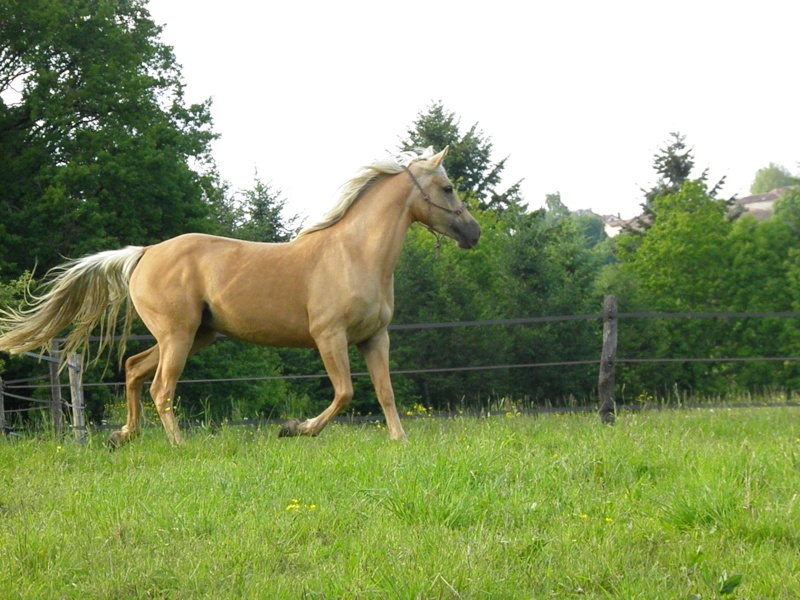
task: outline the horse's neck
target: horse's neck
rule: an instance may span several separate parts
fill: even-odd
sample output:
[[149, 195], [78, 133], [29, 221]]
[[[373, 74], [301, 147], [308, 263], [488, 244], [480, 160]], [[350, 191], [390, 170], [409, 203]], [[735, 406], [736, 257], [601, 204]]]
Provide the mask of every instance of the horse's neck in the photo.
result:
[[386, 275], [392, 274], [401, 250], [406, 233], [413, 220], [409, 212], [406, 201], [410, 191], [404, 180], [398, 177], [390, 177], [378, 182], [359, 199], [342, 222], [342, 241], [353, 251], [358, 253], [360, 263], [365, 263], [368, 269]]

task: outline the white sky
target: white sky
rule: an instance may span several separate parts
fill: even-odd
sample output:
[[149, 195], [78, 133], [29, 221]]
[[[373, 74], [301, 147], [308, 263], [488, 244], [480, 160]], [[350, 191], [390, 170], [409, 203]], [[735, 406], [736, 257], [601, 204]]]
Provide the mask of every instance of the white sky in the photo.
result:
[[569, 209], [590, 208], [601, 214], [636, 215], [643, 196], [639, 189], [653, 183], [652, 157], [675, 130], [683, 133], [694, 150], [697, 172], [707, 167], [713, 182], [727, 175], [726, 195], [747, 195], [756, 171], [772, 162], [800, 172], [800, 111], [796, 89], [800, 62], [797, 39], [800, 1], [626, 1], [545, 2], [444, 0], [392, 2], [350, 0], [255, 2], [246, 0], [150, 0], [152, 19], [165, 26], [162, 40], [174, 48], [192, 103], [211, 97], [215, 131], [222, 136], [213, 151], [222, 176], [238, 188], [252, 187], [254, 173], [284, 192], [289, 211], [317, 220], [333, 203], [339, 187], [361, 166], [394, 150], [418, 114], [436, 100], [460, 117], [463, 130], [475, 123], [494, 143], [493, 159], [509, 156], [503, 180], [505, 187], [524, 177], [522, 192], [532, 209], [541, 206], [547, 193], [559, 191]]

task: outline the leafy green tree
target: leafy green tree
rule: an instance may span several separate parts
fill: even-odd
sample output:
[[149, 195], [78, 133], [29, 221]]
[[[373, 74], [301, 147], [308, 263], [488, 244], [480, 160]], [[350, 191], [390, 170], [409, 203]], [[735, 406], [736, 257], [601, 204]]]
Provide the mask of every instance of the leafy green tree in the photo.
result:
[[[791, 281], [793, 250], [800, 249], [800, 232], [793, 233], [791, 224], [778, 215], [764, 222], [758, 222], [752, 216], [746, 215], [734, 224], [730, 243], [733, 253], [733, 261], [728, 283], [732, 292], [730, 307], [733, 311], [750, 312], [780, 312], [792, 310], [793, 300]], [[795, 354], [797, 346], [792, 342], [793, 336], [791, 322], [783, 319], [747, 319], [734, 323], [726, 355], [742, 357], [761, 356], [790, 356]], [[758, 362], [731, 365], [726, 368], [734, 385], [747, 389], [762, 389], [766, 386], [786, 384], [796, 374], [800, 374], [795, 363], [786, 364]]]
[[761, 168], [757, 171], [750, 189], [750, 193], [754, 195], [764, 194], [778, 188], [800, 185], [800, 178], [795, 177], [784, 167], [771, 162], [768, 167]]
[[[497, 317], [503, 288], [502, 254], [497, 250], [505, 235], [504, 229], [493, 212], [483, 213], [476, 211], [472, 214], [480, 221], [483, 230], [481, 243], [474, 249], [464, 253], [452, 244], [445, 244], [437, 251], [432, 237], [423, 228], [414, 228], [409, 234], [395, 272], [395, 324], [432, 323], [491, 319]], [[459, 368], [495, 364], [504, 356], [505, 338], [494, 328], [429, 329], [392, 332], [392, 360], [399, 369]], [[499, 372], [466, 372], [456, 373], [424, 373], [398, 377], [396, 384], [406, 386], [397, 391], [398, 400], [407, 408], [417, 402], [437, 409], [465, 405], [474, 407], [494, 392], [504, 389], [506, 374]]]
[[[555, 219], [548, 210], [529, 213], [517, 213], [506, 223], [509, 229], [508, 252], [505, 258], [509, 284], [506, 292], [509, 302], [506, 311], [516, 316], [540, 316], [581, 314], [597, 312], [601, 302], [592, 292], [594, 280], [600, 265], [600, 254], [595, 253], [587, 242], [579, 221], [574, 216], [561, 214]], [[600, 346], [596, 323], [588, 321], [572, 321], [515, 328], [508, 333], [511, 363], [542, 362], [565, 362], [597, 358]], [[511, 374], [515, 387], [542, 401], [555, 403], [568, 398], [584, 399], [590, 396], [597, 376], [593, 370], [582, 367], [569, 367], [519, 371]], [[553, 201], [549, 206], [558, 213], [562, 208]]]
[[[211, 128], [210, 103], [190, 104], [185, 101], [180, 69], [170, 48], [160, 41], [161, 30], [151, 19], [144, 0], [25, 0], [0, 0], [0, 187], [0, 267], [6, 282], [35, 267], [40, 273], [70, 257], [129, 244], [147, 244], [188, 231], [214, 230], [208, 198], [215, 195], [210, 143], [216, 137]], [[98, 419], [110, 393], [99, 388], [86, 388], [91, 418]], [[23, 377], [40, 367], [30, 361], [14, 361], [15, 375]], [[93, 371], [86, 379], [100, 377]]]
[[791, 233], [792, 237], [792, 247], [797, 247], [800, 240], [800, 189], [792, 189], [779, 198], [775, 203], [774, 208], [774, 218], [785, 224]]
[[554, 192], [556, 193], [547, 194], [545, 199], [546, 215], [546, 222], [551, 225], [554, 225], [563, 219], [570, 216], [570, 210], [562, 203], [560, 192]]
[[[797, 254], [800, 249], [800, 190], [792, 190], [777, 202], [773, 218], [760, 223], [747, 214], [732, 223], [725, 202], [711, 197], [703, 183], [690, 180], [675, 194], [655, 198], [653, 205], [655, 217], [652, 227], [637, 237], [625, 232], [614, 240], [619, 263], [606, 266], [595, 281], [599, 289], [616, 293], [621, 310], [629, 312], [697, 312], [789, 312], [796, 306]], [[739, 357], [796, 356], [799, 337], [796, 323], [785, 319], [665, 320], [623, 320], [620, 327], [620, 355], [626, 358]], [[620, 365], [616, 377], [631, 390], [670, 396], [675, 389], [711, 395], [734, 390], [760, 391], [777, 385], [795, 389], [800, 385], [800, 370], [796, 363], [740, 362], [735, 363]]]
[[[627, 299], [628, 305], [620, 304], [621, 310], [656, 312], [724, 311], [729, 306], [732, 290], [728, 281], [732, 270], [732, 260], [729, 237], [732, 225], [727, 217], [727, 204], [712, 197], [704, 182], [688, 179], [675, 194], [656, 197], [652, 204], [654, 218], [652, 226], [642, 235], [620, 234], [617, 241], [617, 254], [620, 261], [620, 282], [634, 287], [623, 288], [621, 296]], [[624, 323], [624, 333], [620, 333], [620, 355], [629, 358], [671, 358], [711, 357], [718, 353], [714, 348], [726, 339], [727, 333], [723, 323], [707, 320], [654, 320]], [[636, 388], [668, 395], [676, 383], [684, 389], [714, 393], [723, 391], [724, 379], [715, 376], [717, 365], [687, 364], [623, 367], [621, 375]]]
[[[8, 284], [4, 284], [0, 280], [0, 311], [9, 307], [15, 308], [20, 303], [31, 278], [31, 274], [27, 272], [17, 279], [12, 281]], [[4, 369], [4, 362], [0, 357], [0, 374]]]
[[[545, 209], [531, 213], [513, 208], [500, 214], [492, 211], [474, 213], [483, 228], [481, 243], [467, 254], [450, 245], [443, 246], [438, 257], [431, 238], [423, 229], [411, 233], [401, 256], [395, 276], [397, 307], [395, 323], [424, 323], [465, 320], [490, 320], [596, 312], [590, 287], [599, 264], [577, 223], [570, 216], [549, 220]], [[406, 331], [393, 332], [393, 358], [401, 369], [480, 366], [567, 361], [595, 357], [600, 348], [596, 324], [587, 322]], [[527, 399], [531, 402], [557, 403], [568, 397], [587, 398], [596, 382], [596, 372], [580, 367], [567, 370], [554, 368], [426, 373], [404, 377], [414, 385], [404, 391], [427, 406], [442, 408], [464, 405], [474, 409], [501, 398]]]
[[208, 208], [204, 198], [205, 171], [210, 165], [209, 143], [214, 139], [208, 102], [192, 105], [185, 103], [179, 68], [170, 47], [159, 41], [160, 29], [151, 19], [144, 0], [119, 1], [115, 0], [4, 0], [0, 1], [0, 125], [0, 161], [4, 166], [0, 189], [0, 203], [5, 231], [0, 240], [3, 262], [18, 272], [31, 267], [48, 268], [65, 257], [132, 243], [150, 243], [185, 231], [208, 229]]
[[212, 182], [207, 197], [212, 219], [215, 225], [213, 233], [229, 237], [251, 241], [270, 242], [287, 242], [295, 236], [302, 225], [299, 215], [286, 215], [286, 201], [280, 190], [274, 190], [272, 183], [266, 183], [255, 174], [252, 188], [233, 191], [229, 182], [223, 180], [214, 172], [209, 178]]
[[635, 273], [642, 289], [652, 303], [651, 309], [669, 311], [694, 310], [712, 310], [725, 306], [726, 294], [724, 275], [730, 267], [729, 258], [725, 253], [726, 239], [730, 229], [725, 202], [714, 200], [703, 182], [687, 180], [677, 193], [658, 197], [653, 202], [653, 210], [657, 220], [634, 252], [621, 254], [621, 258]]
[[399, 144], [402, 151], [433, 145], [437, 150], [450, 145], [446, 166], [448, 173], [462, 196], [473, 199], [479, 208], [486, 209], [506, 210], [509, 206], [521, 203], [520, 181], [503, 191], [499, 190], [507, 157], [495, 163], [492, 157], [493, 145], [490, 138], [485, 136], [476, 123], [463, 133], [460, 124], [460, 120], [453, 112], [446, 109], [441, 102], [436, 102], [420, 113]]
[[578, 228], [582, 233], [588, 248], [594, 248], [604, 243], [602, 251], [606, 256], [605, 262], [611, 261], [610, 248], [607, 243], [609, 239], [605, 231], [605, 224], [602, 218], [596, 215], [588, 214], [578, 214], [571, 217]]
[[[796, 247], [789, 249], [787, 261], [787, 284], [792, 301], [792, 310], [795, 312], [800, 312], [800, 248]], [[788, 322], [786, 341], [788, 349], [792, 356], [796, 356], [800, 347], [800, 324], [796, 320]], [[792, 363], [793, 370], [787, 378], [786, 384], [788, 388], [795, 390], [800, 389], [800, 365], [797, 363]]]
[[[482, 189], [471, 174], [491, 172], [472, 159], [478, 153], [460, 152], [456, 139], [476, 144], [477, 126], [466, 136], [461, 135], [456, 116], [437, 104], [418, 117], [403, 147], [431, 144], [438, 146], [451, 144], [446, 167], [452, 178], [460, 183], [460, 193], [466, 197], [483, 229], [481, 243], [467, 254], [446, 243], [437, 254], [431, 237], [422, 229], [410, 232], [395, 273], [396, 323], [429, 323], [464, 320], [490, 320], [596, 312], [599, 305], [592, 288], [596, 271], [610, 258], [601, 219], [583, 219], [571, 214], [557, 193], [548, 196], [546, 209], [529, 212], [517, 199], [494, 204], [486, 194], [481, 202], [475, 201]], [[600, 343], [597, 323], [576, 321], [569, 323], [471, 328], [442, 328], [393, 332], [393, 359], [401, 370], [567, 361], [597, 356]], [[487, 400], [508, 397], [552, 404], [568, 398], [590, 397], [598, 375], [591, 368], [581, 368], [507, 369], [414, 374], [400, 378], [406, 385], [399, 401], [418, 401], [438, 409], [463, 405], [473, 408], [484, 406]], [[464, 157], [468, 158], [472, 166], [466, 169]]]

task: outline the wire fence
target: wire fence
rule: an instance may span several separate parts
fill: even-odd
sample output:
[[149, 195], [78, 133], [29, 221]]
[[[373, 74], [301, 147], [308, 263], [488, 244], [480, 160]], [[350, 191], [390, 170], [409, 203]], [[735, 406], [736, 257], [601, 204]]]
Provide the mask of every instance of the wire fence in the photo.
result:
[[[506, 319], [390, 325], [389, 331], [417, 331], [460, 328], [514, 326], [591, 320], [600, 321], [609, 316], [603, 312], [577, 315], [559, 315]], [[800, 319], [800, 312], [698, 312], [676, 313], [638, 312], [619, 312], [610, 316], [618, 320], [635, 319], [759, 319]], [[600, 361], [599, 354], [597, 359], [565, 361], [425, 368], [391, 370], [391, 375], [404, 375], [434, 373], [446, 373], [534, 368], [598, 365]], [[616, 364], [675, 363], [731, 363], [754, 362], [791, 362], [800, 361], [799, 356], [782, 356], [778, 357], [686, 357], [660, 358], [615, 358]], [[327, 374], [303, 374], [196, 379], [181, 379], [181, 384], [195, 384], [292, 380], [325, 379]], [[28, 389], [51, 388], [50, 384], [36, 386], [28, 385], [18, 385], [29, 380], [5, 381], [6, 388], [23, 387]], [[124, 386], [124, 382], [94, 382], [83, 383], [83, 387], [103, 387]], [[132, 335], [127, 340], [134, 341], [154, 341], [153, 335]], [[369, 377], [368, 372], [354, 372], [351, 377]], [[99, 343], [100, 337], [90, 337], [88, 342]], [[37, 380], [46, 380], [49, 376], [38, 376]], [[49, 357], [32, 355], [42, 360]], [[220, 334], [219, 338], [226, 337]]]
[[[522, 326], [549, 323], [596, 320], [607, 322], [631, 319], [704, 319], [728, 320], [743, 319], [800, 319], [800, 312], [695, 312], [683, 313], [625, 312], [607, 312], [576, 315], [559, 315], [504, 319], [390, 325], [389, 331], [420, 331], [441, 329]], [[74, 409], [75, 405], [60, 398], [60, 389], [76, 385], [62, 383], [51, 365], [51, 374], [6, 381], [0, 380], [0, 424], [5, 425], [4, 414], [41, 410], [41, 406], [9, 409], [3, 409], [4, 398], [24, 401], [40, 405], [50, 405], [52, 411], [56, 410], [54, 404], [61, 404]], [[420, 368], [391, 370], [391, 375], [416, 375], [540, 368], [560, 368], [564, 367], [601, 365], [601, 353], [597, 359], [563, 361]], [[622, 358], [614, 356], [613, 363], [617, 364], [782, 362], [787, 363], [800, 361], [800, 356], [730, 357]], [[223, 378], [191, 379], [182, 379], [181, 384], [202, 384], [327, 379], [326, 373], [264, 376], [247, 376]], [[48, 389], [52, 390], [52, 400], [43, 400], [23, 396], [12, 391], [24, 390]], [[80, 388], [113, 387], [125, 386], [124, 382], [80, 382]], [[58, 339], [54, 341], [54, 358], [44, 355], [28, 354], [34, 358], [51, 362], [57, 361], [59, 345], [64, 340]], [[134, 335], [127, 338], [132, 341], [155, 341], [151, 335]], [[351, 376], [355, 378], [368, 377], [368, 372], [354, 372]], [[91, 337], [89, 342], [98, 342], [101, 338]]]

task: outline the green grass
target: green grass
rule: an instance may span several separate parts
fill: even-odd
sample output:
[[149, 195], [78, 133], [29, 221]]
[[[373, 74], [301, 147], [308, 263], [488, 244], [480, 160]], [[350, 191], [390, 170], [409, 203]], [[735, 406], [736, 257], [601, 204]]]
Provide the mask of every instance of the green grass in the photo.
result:
[[376, 425], [334, 425], [316, 439], [277, 439], [275, 429], [232, 428], [191, 433], [184, 448], [170, 449], [161, 430], [148, 429], [142, 439], [112, 454], [99, 436], [83, 448], [67, 440], [27, 439], [0, 443], [0, 597], [7, 598], [678, 598], [788, 598], [800, 596], [800, 409], [790, 407], [655, 412], [621, 415], [615, 427], [601, 426], [594, 414], [480, 419], [405, 419], [409, 443], [392, 443]]

